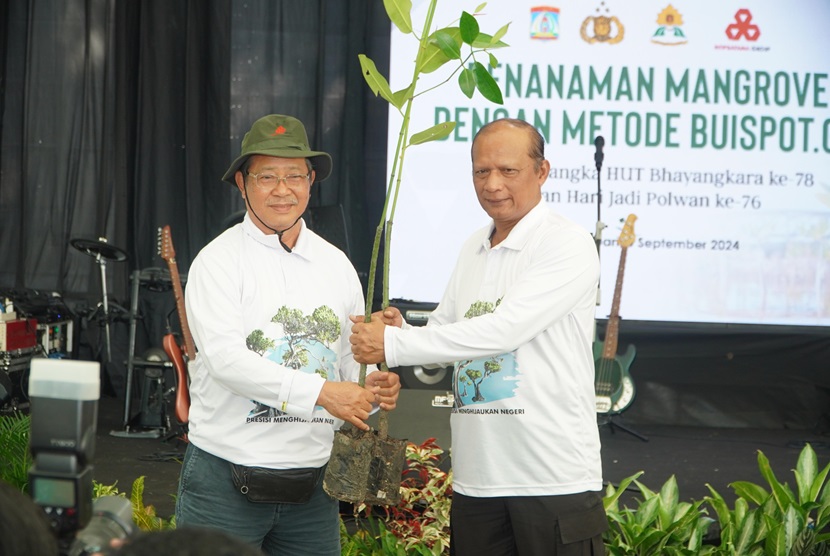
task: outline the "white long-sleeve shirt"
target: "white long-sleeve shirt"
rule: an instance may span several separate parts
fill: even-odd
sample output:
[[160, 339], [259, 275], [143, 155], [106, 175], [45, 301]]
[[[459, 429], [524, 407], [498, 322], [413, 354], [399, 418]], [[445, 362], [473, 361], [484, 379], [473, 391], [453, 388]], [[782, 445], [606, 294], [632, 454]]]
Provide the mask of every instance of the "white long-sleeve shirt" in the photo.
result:
[[[464, 245], [444, 295], [425, 327], [385, 328], [385, 350], [388, 366], [456, 362], [453, 380], [455, 400], [451, 418], [454, 489], [463, 494], [477, 497], [558, 495], [602, 490], [602, 478], [599, 433], [597, 429], [592, 345], [599, 264], [594, 240], [585, 230], [539, 203], [515, 226], [506, 239], [494, 247], [490, 246], [491, 225], [476, 232]], [[465, 317], [470, 310], [479, 316]]]
[[200, 252], [189, 269], [185, 295], [188, 322], [199, 354], [190, 365], [190, 387], [189, 440], [201, 449], [234, 463], [274, 468], [319, 467], [329, 460], [334, 432], [343, 423], [315, 404], [325, 380], [357, 380], [360, 373], [349, 348], [350, 314], [362, 314], [365, 310], [362, 288], [354, 268], [342, 252], [305, 227], [303, 220], [297, 243], [290, 254], [282, 248], [276, 235], [264, 235], [246, 215], [244, 221], [221, 234]]

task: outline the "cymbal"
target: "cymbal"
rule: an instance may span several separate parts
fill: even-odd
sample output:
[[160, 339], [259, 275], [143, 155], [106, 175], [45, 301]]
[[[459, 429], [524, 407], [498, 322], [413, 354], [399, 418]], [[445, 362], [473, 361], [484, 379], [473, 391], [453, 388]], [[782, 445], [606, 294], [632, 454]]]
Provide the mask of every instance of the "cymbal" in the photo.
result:
[[119, 262], [127, 260], [127, 254], [122, 250], [112, 245], [108, 244], [104, 238], [97, 240], [93, 240], [78, 238], [70, 239], [70, 245], [76, 249], [91, 256], [96, 258], [100, 255], [102, 258]]

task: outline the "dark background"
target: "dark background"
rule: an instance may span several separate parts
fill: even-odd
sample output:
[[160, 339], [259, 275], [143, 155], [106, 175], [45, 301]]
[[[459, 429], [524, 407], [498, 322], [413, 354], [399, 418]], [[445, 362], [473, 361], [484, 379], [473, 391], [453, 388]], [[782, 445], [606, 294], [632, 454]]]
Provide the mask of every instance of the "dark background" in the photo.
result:
[[[122, 366], [133, 348], [139, 355], [159, 345], [174, 303], [157, 250], [157, 228], [170, 224], [178, 268], [184, 277], [195, 254], [232, 221], [243, 207], [237, 191], [220, 180], [252, 122], [268, 112], [294, 115], [305, 123], [312, 147], [329, 152], [335, 162], [332, 177], [313, 188], [309, 224], [346, 251], [366, 283], [372, 239], [382, 205], [386, 176], [386, 102], [374, 97], [360, 75], [357, 54], [365, 53], [388, 75], [389, 23], [380, 0], [0, 0], [0, 292], [16, 299], [19, 312], [54, 315], [56, 305], [75, 320], [74, 357], [101, 357], [101, 268], [93, 258], [72, 247], [70, 240], [104, 238], [127, 255], [125, 262], [108, 261], [105, 267], [114, 362]], [[830, 406], [830, 337], [826, 329], [622, 322], [619, 348], [634, 344], [638, 352], [631, 369], [638, 396], [625, 415], [627, 422], [826, 430]], [[402, 369], [408, 388], [447, 389], [447, 381], [421, 383], [410, 369]], [[117, 396], [121, 385], [108, 385]]]

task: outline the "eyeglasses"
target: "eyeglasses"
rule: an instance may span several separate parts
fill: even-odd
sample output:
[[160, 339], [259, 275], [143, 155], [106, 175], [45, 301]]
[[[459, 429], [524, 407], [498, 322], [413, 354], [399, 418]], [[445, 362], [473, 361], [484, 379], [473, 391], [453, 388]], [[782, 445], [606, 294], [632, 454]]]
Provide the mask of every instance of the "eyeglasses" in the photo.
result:
[[288, 188], [295, 188], [305, 184], [310, 177], [310, 173], [304, 175], [300, 174], [291, 174], [283, 177], [272, 174], [264, 173], [258, 174], [249, 172], [249, 175], [254, 177], [256, 186], [263, 190], [269, 190], [275, 188], [283, 180]]

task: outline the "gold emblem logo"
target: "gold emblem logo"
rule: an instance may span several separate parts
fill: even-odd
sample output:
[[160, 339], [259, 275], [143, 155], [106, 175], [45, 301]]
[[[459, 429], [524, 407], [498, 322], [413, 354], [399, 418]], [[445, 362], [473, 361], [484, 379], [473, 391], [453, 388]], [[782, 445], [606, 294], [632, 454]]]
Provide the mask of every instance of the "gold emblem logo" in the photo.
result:
[[[595, 16], [588, 16], [583, 22], [580, 29], [580, 34], [583, 40], [591, 44], [598, 43], [615, 44], [623, 40], [624, 36], [624, 27], [616, 16], [610, 16], [599, 15]], [[600, 6], [597, 10], [598, 14], [603, 8], [607, 14], [610, 10], [604, 6], [606, 2], [601, 2]]]

